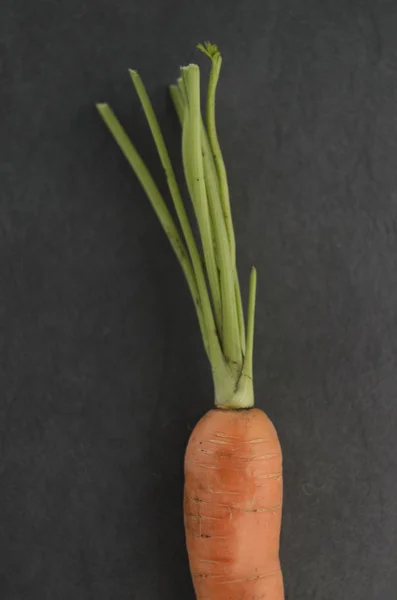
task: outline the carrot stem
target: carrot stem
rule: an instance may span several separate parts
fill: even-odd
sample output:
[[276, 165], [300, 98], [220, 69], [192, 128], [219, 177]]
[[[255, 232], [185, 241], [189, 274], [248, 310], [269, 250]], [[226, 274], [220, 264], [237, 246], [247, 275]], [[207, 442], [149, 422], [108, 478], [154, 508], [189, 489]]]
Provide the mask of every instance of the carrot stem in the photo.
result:
[[205, 182], [210, 200], [210, 212], [214, 233], [217, 261], [219, 266], [221, 289], [222, 315], [222, 345], [226, 360], [231, 367], [240, 371], [242, 366], [242, 354], [239, 325], [234, 287], [234, 270], [229, 249], [229, 243], [221, 206], [219, 184], [206, 131], [203, 126], [201, 133]]
[[162, 164], [180, 228], [175, 223], [148, 169], [110, 107], [106, 103], [97, 104], [98, 111], [130, 164], [150, 201], [183, 269], [195, 306], [206, 351], [211, 365], [215, 391], [215, 403], [219, 408], [252, 408], [254, 401], [252, 374], [256, 276], [255, 268], [251, 271], [246, 333], [239, 281], [236, 266], [235, 239], [231, 214], [229, 192], [225, 167], [215, 127], [215, 96], [221, 65], [221, 59], [217, 46], [207, 43], [199, 48], [209, 56], [212, 62], [206, 109], [206, 126], [201, 115], [200, 100], [200, 69], [195, 63], [182, 68], [176, 85], [170, 86], [170, 92], [182, 129], [182, 158], [185, 177], [197, 221], [203, 254], [202, 259], [191, 227], [169, 154], [154, 110], [142, 80], [136, 71], [130, 70], [130, 75], [144, 111]]
[[206, 117], [208, 134], [219, 180], [221, 200], [225, 223], [229, 240], [232, 265], [235, 270], [234, 280], [235, 278], [235, 300], [237, 307], [238, 321], [243, 354], [245, 351], [245, 335], [244, 318], [240, 287], [236, 267], [236, 245], [231, 210], [229, 189], [225, 164], [221, 150], [216, 127], [215, 111], [216, 105], [216, 91], [219, 79], [222, 60], [218, 47], [206, 41], [205, 45], [199, 44], [198, 49], [202, 51], [211, 61], [211, 69], [207, 96]]
[[191, 191], [203, 248], [204, 257], [213, 304], [216, 323], [219, 331], [221, 331], [222, 315], [221, 293], [217, 267], [215, 257], [215, 250], [213, 242], [213, 232], [209, 209], [207, 193], [205, 185], [202, 151], [201, 136], [200, 85], [200, 74], [198, 65], [190, 65], [182, 69], [188, 100], [186, 111], [188, 117], [184, 121], [184, 129], [188, 128], [185, 138], [188, 143], [184, 145], [185, 159], [185, 164], [189, 164], [189, 169], [191, 180]]
[[235, 263], [236, 250], [235, 247], [235, 238], [230, 205], [230, 198], [226, 170], [218, 138], [215, 121], [216, 90], [219, 79], [222, 59], [217, 46], [207, 42], [204, 46], [199, 43], [198, 48], [210, 58], [212, 65], [209, 82], [206, 112], [207, 126], [210, 143], [214, 157], [218, 174], [220, 185], [222, 203], [225, 221], [229, 239], [231, 255], [233, 264]]
[[212, 324], [211, 319], [208, 323], [208, 313], [211, 309], [205, 277], [200, 256], [188, 218], [166, 145], [157, 118], [143, 82], [138, 72], [130, 69], [129, 72], [149, 125], [166, 177], [169, 189], [190, 256], [196, 279], [201, 306], [206, 316], [204, 317], [206, 333], [207, 348], [208, 350], [208, 335], [207, 330]]
[[[227, 355], [228, 340], [223, 339], [227, 333], [233, 327], [233, 335], [229, 345], [236, 344], [236, 348], [232, 354], [236, 364], [240, 364], [245, 352], [245, 327], [239, 283], [236, 268], [231, 264], [229, 253], [226, 229], [222, 213], [219, 209], [221, 205], [219, 183], [213, 156], [203, 119], [201, 126], [202, 132], [203, 160], [210, 209], [216, 204], [216, 215], [214, 211], [212, 216], [214, 229], [218, 228], [219, 239], [215, 249], [223, 248], [218, 251], [217, 262], [220, 266], [220, 270], [222, 273], [222, 264], [227, 271], [227, 275], [222, 292], [222, 302], [223, 318], [222, 329], [223, 347]], [[184, 112], [184, 97], [180, 86], [171, 85], [169, 89], [179, 120], [183, 124]], [[231, 288], [230, 271], [233, 280], [234, 292]], [[228, 326], [226, 322], [225, 311], [229, 313]]]
[[138, 72], [130, 69], [129, 72], [136, 91], [139, 98], [150, 128], [160, 159], [165, 173], [169, 189], [179, 221], [189, 252], [193, 265], [196, 261], [198, 256], [198, 251], [184, 205], [169, 154], [154, 110], [142, 80]]
[[170, 94], [179, 120], [182, 125], [183, 123], [184, 107], [184, 103], [180, 89], [177, 85], [173, 84], [169, 86]]
[[247, 317], [247, 329], [246, 350], [243, 371], [248, 377], [253, 378], [253, 352], [254, 340], [255, 318], [256, 295], [257, 283], [257, 273], [255, 267], [253, 267], [250, 274], [249, 295]]
[[109, 105], [105, 103], [98, 103], [97, 108], [101, 116], [123, 153], [135, 173], [151, 203], [154, 210], [169, 240], [181, 266], [189, 287], [195, 307], [204, 343], [206, 350], [208, 347], [208, 342], [206, 330], [195, 274], [193, 270], [192, 265], [183, 242], [180, 236], [175, 223], [150, 173], [145, 164]]

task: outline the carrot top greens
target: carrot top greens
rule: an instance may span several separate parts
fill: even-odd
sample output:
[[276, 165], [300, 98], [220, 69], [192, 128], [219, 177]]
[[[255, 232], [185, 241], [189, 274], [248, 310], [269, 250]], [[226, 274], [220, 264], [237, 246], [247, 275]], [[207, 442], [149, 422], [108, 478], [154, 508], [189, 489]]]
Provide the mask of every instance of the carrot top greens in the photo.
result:
[[216, 406], [223, 408], [250, 408], [254, 403], [252, 368], [256, 281], [256, 269], [251, 270], [246, 333], [239, 282], [236, 266], [236, 248], [226, 171], [215, 124], [215, 98], [222, 60], [218, 47], [208, 42], [197, 47], [210, 58], [212, 65], [208, 87], [205, 123], [202, 117], [200, 102], [200, 69], [195, 63], [182, 68], [176, 84], [170, 86], [170, 92], [182, 129], [182, 156], [184, 173], [188, 190], [193, 206], [201, 243], [202, 255], [197, 245], [159, 124], [142, 80], [136, 71], [130, 70], [130, 75], [144, 111], [165, 173], [177, 220], [173, 218], [151, 174], [122, 126], [108, 104], [98, 102], [97, 109], [139, 180], [177, 256], [191, 292], [205, 348], [213, 373]]

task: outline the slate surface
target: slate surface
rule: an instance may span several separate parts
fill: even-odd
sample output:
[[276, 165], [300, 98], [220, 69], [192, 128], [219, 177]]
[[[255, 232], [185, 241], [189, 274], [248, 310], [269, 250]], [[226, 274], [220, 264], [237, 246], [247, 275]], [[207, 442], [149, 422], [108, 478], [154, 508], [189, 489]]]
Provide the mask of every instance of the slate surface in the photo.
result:
[[207, 39], [219, 43], [225, 60], [218, 101], [219, 132], [228, 167], [244, 291], [251, 263], [259, 268], [259, 280], [255, 369], [257, 404], [268, 412], [278, 429], [285, 454], [285, 503], [282, 540], [282, 556], [287, 598], [293, 600], [395, 600], [397, 585], [397, 368], [397, 3], [393, 1], [247, 0], [243, 3], [169, 0], [3, 0], [0, 7], [0, 307], [1, 311], [0, 448], [0, 595], [3, 600], [156, 600], [193, 599], [184, 546], [181, 513], [183, 451], [192, 426], [212, 402], [211, 382], [188, 293], [174, 256], [140, 188], [93, 108], [94, 101], [109, 100], [158, 178], [163, 175], [126, 68], [139, 68], [151, 95], [175, 160], [179, 155], [179, 129], [165, 90], [182, 64], [199, 59], [206, 75], [205, 61], [194, 50], [196, 43]]

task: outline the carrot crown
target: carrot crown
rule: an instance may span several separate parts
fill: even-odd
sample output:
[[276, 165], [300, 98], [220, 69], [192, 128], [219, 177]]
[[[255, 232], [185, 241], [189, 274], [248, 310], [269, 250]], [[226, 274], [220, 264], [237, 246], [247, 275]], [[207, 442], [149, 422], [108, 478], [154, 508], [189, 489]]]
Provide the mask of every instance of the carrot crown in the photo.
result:
[[195, 63], [182, 67], [176, 84], [170, 86], [170, 92], [182, 129], [182, 151], [183, 169], [199, 232], [201, 251], [196, 243], [163, 136], [149, 97], [138, 73], [130, 69], [130, 75], [148, 122], [165, 174], [176, 215], [174, 219], [148, 169], [109, 105], [105, 103], [97, 104], [98, 111], [138, 178], [176, 254], [190, 290], [197, 315], [205, 349], [212, 368], [215, 392], [215, 402], [218, 407], [233, 409], [252, 407], [254, 402], [252, 366], [256, 285], [256, 269], [252, 268], [250, 279], [246, 328], [236, 265], [236, 246], [230, 204], [227, 176], [215, 124], [215, 98], [222, 60], [217, 46], [208, 42], [197, 47], [210, 59], [212, 64], [208, 86], [205, 122], [202, 117], [200, 102], [200, 69]]

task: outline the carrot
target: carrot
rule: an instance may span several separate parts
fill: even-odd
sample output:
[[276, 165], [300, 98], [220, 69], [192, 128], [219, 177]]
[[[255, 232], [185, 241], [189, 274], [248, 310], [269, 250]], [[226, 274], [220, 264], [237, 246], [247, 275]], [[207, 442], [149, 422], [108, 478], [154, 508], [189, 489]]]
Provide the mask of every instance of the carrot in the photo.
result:
[[227, 177], [215, 124], [215, 97], [222, 60], [218, 48], [208, 42], [197, 47], [210, 58], [212, 65], [208, 88], [205, 123], [201, 115], [200, 96], [200, 71], [196, 63], [183, 67], [176, 85], [170, 86], [170, 93], [182, 127], [182, 159], [187, 188], [192, 202], [202, 250], [196, 242], [159, 124], [143, 83], [137, 71], [130, 71], [131, 78], [144, 110], [166, 177], [177, 220], [171, 213], [146, 165], [108, 104], [97, 104], [98, 111], [130, 164], [151, 203], [180, 263], [192, 297], [205, 349], [210, 363], [214, 384], [215, 406], [201, 419], [192, 432], [185, 455], [184, 514], [187, 549], [192, 579], [198, 600], [281, 600], [285, 597], [279, 559], [279, 543], [282, 508], [282, 456], [276, 430], [264, 412], [254, 407], [253, 363], [254, 322], [256, 290], [256, 269], [251, 270], [247, 315], [245, 320], [236, 265], [236, 248]]
[[186, 537], [192, 575], [197, 597], [221, 600], [245, 598], [279, 600], [283, 597], [283, 584], [278, 554], [281, 517], [282, 492], [281, 453], [277, 435], [271, 422], [262, 411], [254, 408], [247, 410], [211, 410], [199, 422], [191, 435], [185, 458], [185, 487], [184, 510]]

